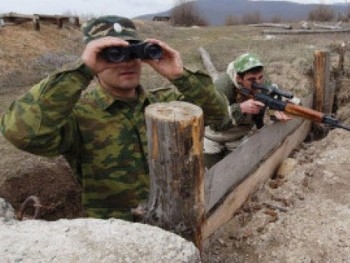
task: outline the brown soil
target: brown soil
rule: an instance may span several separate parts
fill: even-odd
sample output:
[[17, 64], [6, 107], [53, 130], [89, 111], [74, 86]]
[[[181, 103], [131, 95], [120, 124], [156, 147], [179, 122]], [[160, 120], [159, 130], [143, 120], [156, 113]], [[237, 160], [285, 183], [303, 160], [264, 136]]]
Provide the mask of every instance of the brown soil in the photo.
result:
[[247, 201], [230, 222], [214, 234], [210, 239], [207, 245], [206, 256], [209, 262], [328, 262], [347, 262], [350, 255], [350, 238], [349, 234], [350, 220], [350, 194], [349, 190], [350, 182], [349, 176], [350, 172], [350, 138], [349, 132], [337, 129], [330, 132], [328, 136], [322, 140], [303, 145], [291, 156], [297, 160], [297, 166], [286, 177], [270, 179], [265, 184], [260, 186], [254, 195]]
[[[12, 146], [8, 145], [4, 138], [0, 136], [0, 142], [1, 146], [0, 151], [1, 155], [0, 170], [1, 175], [0, 186], [0, 196], [10, 202], [18, 213], [25, 199], [33, 195], [38, 197], [41, 205], [39, 218], [49, 220], [56, 220], [60, 218], [74, 218], [80, 216], [82, 213], [80, 201], [81, 188], [75, 180], [69, 167], [63, 158], [58, 158], [50, 159], [41, 157], [37, 157], [14, 149], [10, 150]], [[26, 217], [32, 218], [34, 215], [34, 208], [32, 203], [28, 203], [24, 211]], [[2, 147], [7, 144], [6, 152]]]
[[[323, 139], [303, 143], [291, 156], [298, 163], [291, 172], [282, 178], [278, 177], [272, 178], [262, 185], [257, 190], [236, 214], [232, 220], [209, 238], [204, 253], [204, 262], [346, 262], [350, 256], [350, 194], [349, 190], [350, 180], [350, 133], [340, 129], [334, 129]], [[349, 91], [349, 83], [350, 69], [348, 52], [345, 61], [345, 72], [339, 72], [337, 56], [333, 48], [348, 38], [349, 34], [289, 37], [285, 35], [269, 43], [261, 33], [261, 29], [246, 27], [237, 27], [178, 29], [171, 28], [162, 24], [153, 24], [137, 22], [143, 33], [167, 40], [182, 52], [185, 64], [201, 66], [195, 48], [204, 45], [213, 56], [213, 60], [219, 70], [223, 70], [232, 57], [250, 49], [260, 54], [269, 63], [268, 72], [273, 80], [285, 87], [291, 86], [294, 92], [300, 92], [298, 96], [303, 96], [310, 87], [310, 69], [312, 65], [312, 53], [308, 49], [316, 46], [333, 50], [331, 59], [333, 63], [332, 76], [336, 76], [337, 98], [336, 104], [337, 116], [346, 124], [350, 124]], [[31, 23], [0, 28], [0, 115], [10, 102], [58, 66], [76, 58], [80, 55], [82, 37], [79, 29], [67, 26], [60, 30], [53, 25], [42, 25], [40, 32], [33, 31]], [[17, 150], [0, 135], [0, 196], [6, 199], [18, 210], [25, 199], [32, 194], [38, 196], [42, 204], [40, 218], [48, 220], [79, 217], [81, 213], [80, 197], [81, 189], [75, 180], [66, 162], [60, 157], [52, 159], [34, 156]], [[161, 81], [146, 67], [144, 80], [147, 87], [157, 86]], [[28, 208], [25, 215], [30, 216], [34, 213]]]
[[[25, 23], [20, 25], [11, 25], [0, 28], [0, 70], [1, 74], [0, 83], [0, 113], [2, 113], [12, 100], [21, 95], [31, 85], [43, 78], [56, 67], [75, 58], [73, 54], [77, 54], [82, 45], [80, 31], [72, 27], [66, 27], [59, 31], [54, 25], [42, 24], [41, 31], [34, 31], [31, 23]], [[36, 156], [17, 150], [5, 140], [3, 136], [0, 136], [0, 196], [6, 199], [13, 205], [17, 212], [26, 198], [32, 195], [38, 196], [42, 206], [39, 217], [48, 220], [77, 217], [81, 214], [80, 195], [81, 189], [74, 179], [70, 169], [65, 161], [61, 158], [46, 158]], [[26, 216], [30, 217], [35, 214], [31, 203], [25, 210]]]

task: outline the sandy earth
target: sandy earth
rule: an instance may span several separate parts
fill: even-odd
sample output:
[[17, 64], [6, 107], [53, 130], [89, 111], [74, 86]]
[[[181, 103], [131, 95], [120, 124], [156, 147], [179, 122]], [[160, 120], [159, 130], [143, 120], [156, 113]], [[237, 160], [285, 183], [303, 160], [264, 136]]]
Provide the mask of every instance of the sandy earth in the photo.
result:
[[230, 222], [211, 237], [209, 245], [210, 249], [209, 262], [348, 262], [350, 257], [350, 160], [350, 132], [338, 129], [333, 131], [325, 138], [311, 144], [303, 144], [300, 150], [296, 151], [292, 157], [297, 161], [297, 165], [286, 177], [271, 179], [263, 185], [258, 190]]

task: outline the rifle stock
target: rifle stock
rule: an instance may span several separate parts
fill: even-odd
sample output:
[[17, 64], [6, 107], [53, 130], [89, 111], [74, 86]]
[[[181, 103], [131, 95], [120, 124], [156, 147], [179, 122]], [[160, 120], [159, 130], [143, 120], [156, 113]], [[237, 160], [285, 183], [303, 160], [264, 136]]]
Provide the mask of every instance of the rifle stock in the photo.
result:
[[345, 130], [350, 131], [350, 127], [348, 127], [342, 124], [336, 119], [329, 115], [327, 115], [321, 112], [298, 105], [292, 103], [286, 102], [285, 112], [291, 115], [301, 117], [317, 123], [321, 123], [329, 125], [333, 127], [345, 129]]
[[322, 122], [324, 115], [324, 114], [315, 110], [308, 108], [295, 104], [289, 102], [285, 102], [285, 107], [284, 112], [294, 116], [298, 116], [309, 120], [314, 122], [321, 123], [323, 123]]

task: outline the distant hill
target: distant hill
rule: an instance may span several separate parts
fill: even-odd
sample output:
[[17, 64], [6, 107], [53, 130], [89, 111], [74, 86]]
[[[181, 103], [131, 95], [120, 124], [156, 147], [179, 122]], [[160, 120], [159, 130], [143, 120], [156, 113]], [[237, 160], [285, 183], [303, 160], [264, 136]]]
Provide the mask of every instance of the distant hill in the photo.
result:
[[[224, 25], [226, 16], [232, 15], [236, 17], [240, 17], [246, 14], [259, 12], [261, 20], [270, 22], [271, 18], [277, 17], [281, 19], [281, 21], [287, 21], [306, 20], [310, 11], [316, 8], [320, 4], [302, 4], [285, 1], [261, 1], [239, 0], [198, 0], [194, 2], [197, 9], [210, 25]], [[138, 16], [139, 19], [151, 20], [155, 16], [166, 16], [170, 15], [172, 9], [162, 12]], [[331, 5], [329, 6], [335, 11], [336, 15], [340, 12], [346, 12], [346, 5], [340, 3]]]

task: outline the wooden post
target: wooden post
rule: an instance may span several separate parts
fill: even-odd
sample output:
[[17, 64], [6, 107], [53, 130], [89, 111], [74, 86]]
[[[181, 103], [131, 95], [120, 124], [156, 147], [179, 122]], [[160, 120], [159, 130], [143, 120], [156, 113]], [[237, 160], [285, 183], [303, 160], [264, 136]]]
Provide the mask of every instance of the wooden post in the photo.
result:
[[56, 23], [58, 28], [61, 29], [63, 26], [63, 19], [65, 18], [58, 16], [56, 18]]
[[40, 31], [40, 21], [39, 17], [34, 15], [33, 20], [33, 26], [34, 30], [39, 31]]
[[145, 110], [148, 141], [150, 178], [150, 193], [147, 212], [144, 218], [145, 222], [149, 224], [155, 225], [180, 235], [186, 239], [193, 242], [201, 252], [202, 248], [202, 233], [201, 229], [204, 218], [204, 169], [203, 146], [204, 127], [203, 112], [198, 106], [185, 102], [174, 101], [169, 103], [158, 103], [148, 106]]
[[328, 114], [332, 112], [332, 108], [334, 95], [334, 90], [330, 82], [330, 56], [329, 52], [325, 51], [317, 50], [314, 54], [314, 81], [315, 85], [314, 102], [313, 108], [318, 111], [323, 112]]
[[72, 24], [77, 27], [79, 27], [80, 26], [79, 17], [77, 16], [73, 17], [70, 18], [73, 20]]
[[343, 75], [344, 73], [344, 61], [345, 55], [347, 48], [347, 44], [344, 42], [342, 42], [340, 46], [339, 46], [337, 50], [339, 55], [338, 70], [340, 75]]
[[209, 53], [202, 47], [198, 47], [200, 48], [198, 50], [202, 58], [203, 63], [208, 73], [214, 82], [219, 76], [219, 74], [216, 69], [214, 65], [212, 64]]

